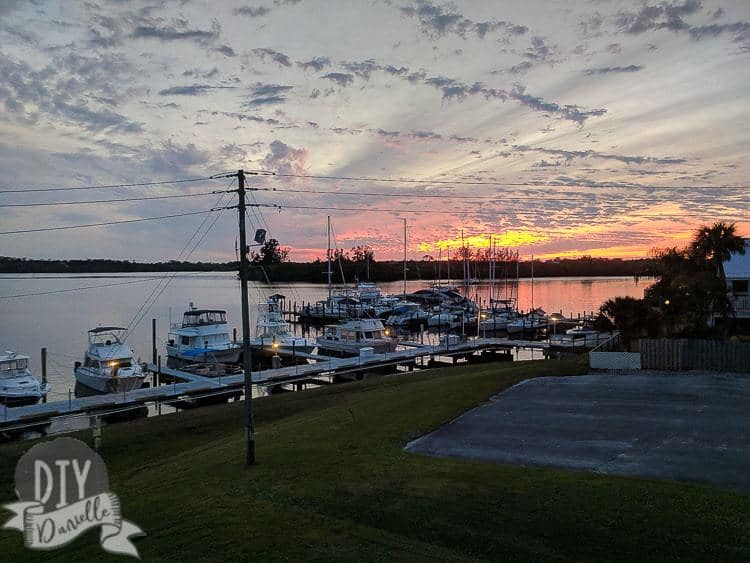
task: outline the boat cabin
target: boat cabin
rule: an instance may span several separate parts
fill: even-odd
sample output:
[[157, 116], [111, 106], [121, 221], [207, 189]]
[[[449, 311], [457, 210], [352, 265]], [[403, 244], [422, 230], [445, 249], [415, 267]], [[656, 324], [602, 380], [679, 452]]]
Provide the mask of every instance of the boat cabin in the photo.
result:
[[193, 309], [195, 310], [186, 311], [183, 317], [182, 328], [186, 328], [211, 325], [226, 324], [226, 311], [221, 310]]
[[21, 375], [25, 375], [28, 368], [28, 357], [26, 356], [18, 355], [12, 352], [6, 352], [6, 354], [0, 356], [0, 378], [12, 377], [16, 377]]

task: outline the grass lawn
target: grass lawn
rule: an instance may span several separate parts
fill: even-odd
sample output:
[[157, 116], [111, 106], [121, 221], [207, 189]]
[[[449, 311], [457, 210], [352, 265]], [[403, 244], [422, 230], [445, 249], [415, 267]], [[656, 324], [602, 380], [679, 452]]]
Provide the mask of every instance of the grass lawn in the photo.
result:
[[[546, 375], [575, 375], [586, 368], [577, 360], [490, 364], [450, 368], [378, 379], [256, 400], [257, 466], [244, 468], [243, 403], [207, 408], [104, 428], [102, 455], [109, 468], [111, 490], [121, 498], [123, 516], [141, 527], [148, 535], [134, 540], [144, 561], [328, 560], [621, 560], [750, 560], [750, 496], [694, 485], [537, 468], [527, 468], [418, 456], [402, 451], [404, 444], [525, 378]], [[54, 552], [25, 551], [21, 532], [0, 530], [0, 560], [15, 561], [128, 559], [107, 555], [98, 545], [98, 532], [89, 532], [69, 546]], [[0, 503], [15, 501], [13, 475], [18, 458], [32, 445], [28, 442], [0, 446]], [[91, 431], [76, 436], [91, 444]], [[10, 513], [0, 511], [0, 523]]]

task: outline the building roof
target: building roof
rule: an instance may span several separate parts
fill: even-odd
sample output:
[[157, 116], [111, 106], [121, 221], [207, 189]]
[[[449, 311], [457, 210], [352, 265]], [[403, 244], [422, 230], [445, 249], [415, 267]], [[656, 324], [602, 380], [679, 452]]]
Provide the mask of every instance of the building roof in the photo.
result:
[[733, 253], [728, 261], [724, 265], [725, 274], [728, 280], [737, 279], [750, 279], [750, 239], [745, 239], [745, 248], [746, 252], [744, 255]]

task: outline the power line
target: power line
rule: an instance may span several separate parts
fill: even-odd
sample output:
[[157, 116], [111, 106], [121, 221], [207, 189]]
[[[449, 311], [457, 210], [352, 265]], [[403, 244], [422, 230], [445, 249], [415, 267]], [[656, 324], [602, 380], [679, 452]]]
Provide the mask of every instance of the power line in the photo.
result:
[[[299, 209], [332, 211], [363, 212], [380, 212], [441, 215], [457, 215], [476, 214], [477, 210], [424, 210], [385, 208], [345, 207], [315, 206], [308, 205], [264, 204], [247, 204], [247, 207], [261, 207], [278, 209], [280, 211], [284, 209]], [[630, 218], [637, 219], [669, 219], [673, 216], [653, 214], [642, 214], [638, 213], [630, 216]], [[513, 215], [522, 215], [535, 217], [539, 216], [539, 211], [528, 211], [510, 210], [509, 213]], [[570, 213], [576, 211], [582, 211], [590, 215], [596, 215], [597, 213], [590, 212], [577, 208], [573, 210], [556, 210], [562, 213]], [[696, 214], [685, 214], [680, 217], [703, 217], [702, 215]], [[737, 217], [733, 216], [725, 218], [733, 220], [744, 220], [744, 217]]]
[[142, 283], [150, 281], [157, 281], [158, 278], [148, 278], [150, 279], [129, 280], [129, 281], [78, 287], [40, 292], [1, 296], [0, 299], [6, 299], [45, 295], [70, 292], [116, 286], [129, 284]]
[[46, 187], [42, 188], [22, 188], [0, 189], [0, 193], [24, 193], [41, 192], [64, 191], [76, 190], [99, 189], [122, 188], [140, 187], [161, 185], [187, 183], [194, 182], [212, 180], [217, 179], [213, 177], [203, 177], [187, 179], [132, 183], [101, 185], [77, 186], [73, 187], [57, 188]]
[[556, 187], [560, 188], [571, 187], [594, 188], [609, 188], [659, 190], [692, 189], [750, 189], [750, 186], [659, 186], [635, 184], [626, 184], [614, 182], [603, 182], [593, 185], [582, 183], [578, 184], [574, 183], [530, 182], [512, 182], [469, 180], [427, 180], [411, 178], [391, 178], [321, 175], [259, 172], [261, 176], [275, 178], [297, 178], [327, 180], [337, 180], [391, 183], [414, 184], [481, 185], [502, 187], [506, 186], [527, 187]]
[[[485, 201], [489, 198], [494, 196], [501, 197], [503, 201], [535, 201], [539, 200], [548, 201], [582, 201], [596, 203], [596, 201], [592, 201], [585, 197], [574, 198], [569, 195], [565, 197], [556, 198], [547, 196], [542, 194], [527, 196], [509, 196], [501, 193], [477, 195], [445, 194], [403, 193], [366, 192], [346, 191], [333, 191], [281, 188], [252, 188], [252, 192], [294, 193], [332, 195], [341, 195], [404, 198], [427, 198], [458, 199], [480, 201]], [[621, 198], [622, 194], [605, 194], [609, 197], [616, 198]], [[596, 198], [602, 197], [602, 194], [597, 194]], [[572, 194], [582, 196], [585, 194]]]
[[217, 210], [226, 208], [214, 208], [209, 210], [150, 217], [132, 219], [126, 220], [86, 224], [72, 225], [27, 229], [11, 231], [0, 231], [0, 235], [42, 232], [82, 228], [96, 227], [123, 224], [140, 222], [180, 217], [210, 213]]
[[111, 203], [129, 202], [140, 201], [194, 197], [212, 195], [225, 192], [219, 191], [211, 191], [209, 192], [204, 192], [188, 194], [182, 194], [159, 196], [149, 196], [129, 198], [98, 200], [72, 201], [66, 202], [43, 202], [15, 204], [0, 204], [0, 208], [13, 207], [26, 207], [47, 206], [72, 205]]

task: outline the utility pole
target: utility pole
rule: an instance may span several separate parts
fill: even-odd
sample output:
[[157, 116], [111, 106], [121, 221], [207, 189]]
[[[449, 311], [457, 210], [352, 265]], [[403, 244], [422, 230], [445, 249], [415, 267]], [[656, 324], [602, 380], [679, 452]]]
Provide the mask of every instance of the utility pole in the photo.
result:
[[327, 216], [327, 271], [328, 293], [328, 303], [331, 307], [332, 299], [332, 262], [331, 239], [331, 221], [330, 216]]
[[403, 273], [403, 295], [406, 296], [407, 292], [407, 225], [406, 218], [403, 219], [404, 229], [404, 250]]
[[243, 344], [243, 360], [245, 407], [245, 436], [247, 445], [246, 458], [246, 465], [253, 465], [255, 461], [255, 434], [252, 410], [252, 396], [250, 334], [249, 308], [248, 297], [248, 247], [246, 241], [246, 229], [245, 218], [246, 214], [245, 187], [245, 174], [243, 170], [237, 172], [239, 202], [238, 207], [239, 223], [240, 257], [239, 271], [241, 286], [241, 297]]

